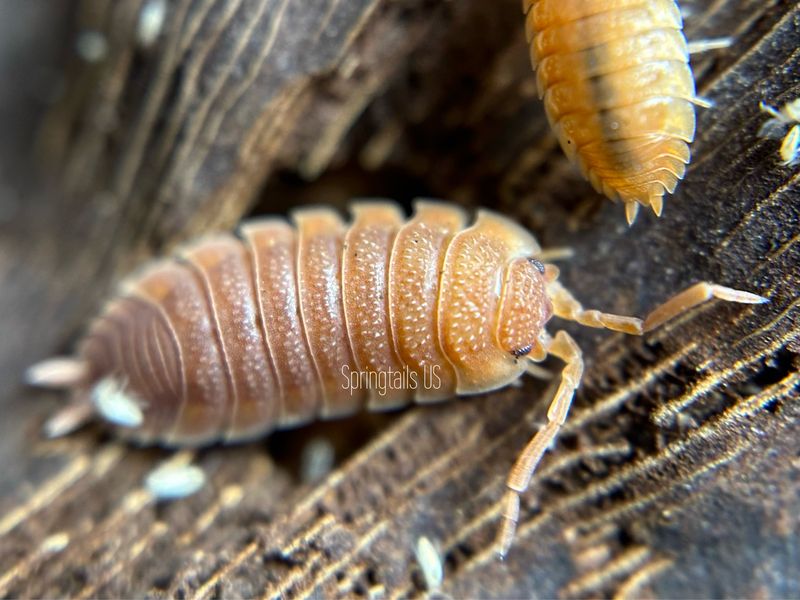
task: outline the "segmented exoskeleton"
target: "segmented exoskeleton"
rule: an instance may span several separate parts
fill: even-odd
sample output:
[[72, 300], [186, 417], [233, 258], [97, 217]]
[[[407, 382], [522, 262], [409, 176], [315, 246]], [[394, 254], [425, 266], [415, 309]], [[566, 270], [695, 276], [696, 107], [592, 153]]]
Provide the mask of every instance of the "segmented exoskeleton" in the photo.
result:
[[694, 78], [688, 62], [689, 53], [679, 9], [674, 0], [523, 0], [531, 58], [549, 121], [567, 157], [576, 162], [595, 189], [612, 199], [624, 202], [628, 221], [633, 222], [640, 205], [651, 207], [657, 215], [661, 214], [664, 194], [673, 192], [690, 159], [689, 143], [694, 139], [696, 98]]
[[[71, 388], [78, 404], [49, 422], [49, 433], [62, 434], [95, 411], [136, 441], [180, 445], [194, 445], [247, 438], [317, 418], [344, 415], [363, 408], [379, 410], [489, 391], [510, 383], [550, 353], [567, 361], [561, 384], [548, 410], [548, 423], [533, 437], [509, 475], [501, 548], [504, 553], [511, 541], [518, 510], [518, 494], [525, 490], [535, 466], [565, 420], [583, 369], [580, 349], [563, 330], [551, 337], [544, 327], [553, 314], [586, 325], [639, 334], [712, 297], [747, 303], [762, 302], [762, 297], [707, 283], [696, 284], [660, 307], [644, 320], [585, 310], [558, 282], [557, 268], [539, 262], [540, 248], [532, 234], [503, 216], [482, 209], [470, 226], [462, 209], [442, 202], [417, 201], [413, 218], [406, 221], [399, 207], [385, 200], [352, 204], [353, 221], [348, 225], [330, 208], [302, 209], [293, 214], [294, 227], [282, 219], [261, 219], [243, 223], [238, 236], [224, 235], [204, 239], [181, 250], [175, 258], [160, 260], [126, 282], [80, 343], [78, 358], [48, 360], [28, 372], [31, 383]], [[353, 374], [400, 374], [401, 385], [355, 385]]]

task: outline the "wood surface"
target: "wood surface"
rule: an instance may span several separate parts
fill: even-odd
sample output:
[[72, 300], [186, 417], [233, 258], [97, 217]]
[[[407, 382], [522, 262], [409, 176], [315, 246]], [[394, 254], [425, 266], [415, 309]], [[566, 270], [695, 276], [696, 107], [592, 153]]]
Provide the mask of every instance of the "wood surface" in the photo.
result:
[[[733, 36], [733, 46], [693, 58], [699, 93], [716, 104], [699, 114], [693, 162], [660, 220], [646, 213], [629, 229], [621, 207], [599, 198], [562, 156], [544, 118], [529, 67], [518, 0], [172, 0], [161, 36], [150, 48], [137, 41], [137, 19], [145, 0], [38, 3], [10, 0], [0, 4], [0, 111], [4, 127], [0, 153], [0, 597], [414, 597], [429, 594], [413, 551], [421, 535], [435, 542], [445, 566], [439, 597], [800, 597], [800, 460], [798, 383], [800, 251], [799, 169], [780, 166], [777, 140], [758, 138], [760, 100], [776, 106], [800, 96], [800, 6], [790, 0], [697, 0], [684, 2], [689, 39]], [[508, 213], [536, 233], [545, 246], [570, 246], [576, 257], [560, 264], [565, 282], [586, 305], [625, 314], [643, 314], [675, 291], [702, 278], [765, 294], [771, 303], [753, 308], [712, 303], [641, 339], [567, 326], [584, 348], [588, 366], [566, 427], [525, 494], [518, 537], [504, 563], [492, 554], [503, 481], [516, 454], [542, 421], [552, 385], [531, 379], [493, 394], [386, 415], [370, 415], [279, 433], [264, 442], [198, 451], [191, 457], [208, 472], [211, 483], [195, 496], [172, 503], [155, 502], [142, 487], [147, 472], [173, 453], [125, 446], [95, 426], [61, 440], [43, 440], [38, 429], [64, 397], [25, 388], [20, 379], [26, 365], [70, 348], [117, 281], [148, 258], [198, 234], [231, 226], [246, 214], [277, 213], [309, 203], [344, 204], [352, 196], [439, 197]], [[336, 450], [335, 469], [318, 481], [309, 481], [299, 456], [322, 438]], [[100, 32], [108, 47], [99, 62], [82, 60], [75, 46], [86, 32]]]

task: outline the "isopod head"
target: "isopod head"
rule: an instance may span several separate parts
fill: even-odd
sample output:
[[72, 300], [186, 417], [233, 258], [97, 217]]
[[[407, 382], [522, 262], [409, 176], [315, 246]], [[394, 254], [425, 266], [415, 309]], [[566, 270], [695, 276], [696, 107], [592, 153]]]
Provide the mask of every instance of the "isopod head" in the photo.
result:
[[522, 357], [533, 352], [534, 356], [543, 355], [543, 350], [538, 339], [552, 313], [552, 306], [546, 290], [545, 269], [543, 265], [534, 259], [517, 258], [510, 262], [505, 273], [496, 325], [497, 342], [501, 349], [516, 357]]
[[520, 357], [536, 348], [551, 309], [545, 289], [545, 277], [538, 264], [530, 260], [542, 250], [531, 234], [512, 221], [489, 211], [479, 211], [475, 224], [455, 236], [449, 246], [443, 270], [438, 312], [439, 337], [446, 355], [457, 371], [457, 394], [474, 394], [493, 390], [506, 385], [518, 378], [527, 364]]

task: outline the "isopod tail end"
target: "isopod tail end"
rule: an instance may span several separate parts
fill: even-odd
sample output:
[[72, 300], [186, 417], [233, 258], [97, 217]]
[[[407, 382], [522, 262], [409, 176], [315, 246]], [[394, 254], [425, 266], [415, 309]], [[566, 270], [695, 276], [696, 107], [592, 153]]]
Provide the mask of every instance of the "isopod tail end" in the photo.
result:
[[650, 206], [657, 217], [661, 216], [663, 209], [663, 196], [659, 195], [654, 195], [650, 197]]
[[626, 219], [629, 226], [632, 226], [634, 223], [638, 214], [639, 209], [639, 205], [636, 201], [625, 202], [625, 209]]
[[60, 389], [74, 387], [87, 380], [89, 373], [89, 364], [82, 359], [71, 357], [54, 357], [35, 364], [27, 369], [24, 376], [25, 382], [29, 385], [39, 387]]

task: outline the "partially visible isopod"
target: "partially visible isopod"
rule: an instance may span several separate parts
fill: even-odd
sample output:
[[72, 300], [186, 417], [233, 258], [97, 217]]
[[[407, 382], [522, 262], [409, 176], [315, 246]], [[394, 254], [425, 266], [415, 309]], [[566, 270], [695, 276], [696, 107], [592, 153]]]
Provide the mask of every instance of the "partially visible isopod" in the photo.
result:
[[444, 571], [441, 557], [434, 543], [426, 536], [422, 536], [417, 539], [415, 551], [416, 558], [422, 572], [427, 591], [434, 591], [440, 589], [443, 579]]
[[783, 166], [792, 166], [800, 162], [800, 98], [787, 103], [779, 110], [762, 102], [760, 106], [761, 110], [771, 115], [770, 119], [763, 124], [759, 131], [759, 136], [769, 138], [782, 139], [779, 151]]
[[577, 164], [596, 190], [625, 204], [626, 218], [632, 224], [640, 205], [651, 207], [657, 216], [661, 214], [664, 194], [674, 191], [690, 159], [689, 143], [693, 140], [695, 131], [695, 83], [688, 61], [689, 54], [679, 8], [673, 0], [523, 0], [532, 63], [536, 72], [539, 94], [543, 98], [548, 119], [566, 155]]
[[[66, 415], [57, 415], [45, 428], [51, 435], [62, 434], [93, 414], [101, 416], [122, 434], [139, 442], [186, 446], [245, 439], [319, 418], [339, 416], [363, 409], [380, 410], [491, 391], [514, 382], [550, 354], [566, 361], [561, 383], [547, 413], [547, 421], [523, 451], [508, 478], [500, 545], [503, 554], [511, 542], [519, 508], [518, 495], [526, 490], [533, 470], [565, 421], [584, 366], [580, 349], [564, 330], [550, 336], [545, 326], [553, 315], [587, 325], [639, 335], [711, 298], [746, 303], [763, 303], [761, 296], [703, 282], [677, 294], [643, 320], [584, 309], [558, 281], [558, 268], [540, 261], [541, 249], [530, 232], [501, 215], [481, 209], [471, 226], [461, 208], [442, 202], [418, 201], [412, 219], [406, 220], [398, 206], [388, 201], [362, 201], [352, 205], [353, 222], [347, 225], [334, 210], [319, 208], [296, 211], [293, 226], [278, 218], [246, 222], [237, 237], [222, 234], [189, 245], [174, 258], [158, 261], [123, 284], [121, 292], [91, 325], [74, 359], [55, 359], [33, 367], [27, 375], [30, 383], [71, 388], [74, 397]], [[157, 498], [189, 495], [203, 483], [202, 473], [195, 467], [170, 465], [150, 475], [147, 486]], [[423, 543], [421, 564], [438, 580], [433, 551]]]

